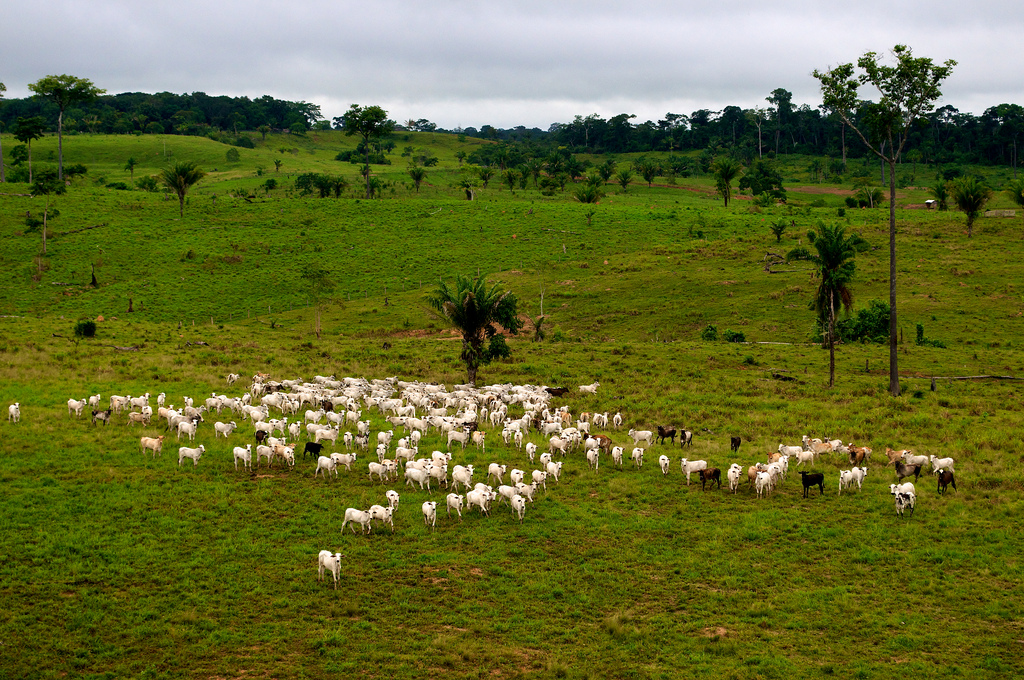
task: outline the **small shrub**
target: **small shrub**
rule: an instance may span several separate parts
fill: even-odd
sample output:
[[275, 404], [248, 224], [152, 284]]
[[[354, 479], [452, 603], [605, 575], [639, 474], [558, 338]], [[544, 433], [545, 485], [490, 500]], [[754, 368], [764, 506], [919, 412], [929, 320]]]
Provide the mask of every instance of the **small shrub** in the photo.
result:
[[235, 163], [240, 161], [240, 155], [239, 151], [235, 148], [231, 148], [226, 152], [225, 156], [227, 162], [231, 163]]
[[734, 331], [727, 329], [723, 334], [723, 338], [726, 342], [741, 343], [746, 342], [744, 333]]
[[118, 190], [129, 190], [130, 188], [126, 183], [119, 181], [107, 183], [105, 187]]
[[151, 176], [144, 176], [137, 180], [136, 183], [137, 188], [149, 192], [158, 192], [158, 184], [156, 178]]
[[95, 337], [96, 329], [96, 325], [94, 321], [90, 320], [84, 320], [77, 323], [74, 329], [74, 334], [76, 338], [91, 338]]
[[705, 341], [712, 342], [718, 340], [718, 330], [716, 326], [709, 324], [701, 331], [701, 339]]
[[842, 218], [846, 216], [846, 209], [843, 207], [839, 207], [837, 210], [837, 217]]
[[742, 364], [750, 366], [757, 366], [758, 364], [756, 360], [751, 356], [748, 355], [744, 358]]

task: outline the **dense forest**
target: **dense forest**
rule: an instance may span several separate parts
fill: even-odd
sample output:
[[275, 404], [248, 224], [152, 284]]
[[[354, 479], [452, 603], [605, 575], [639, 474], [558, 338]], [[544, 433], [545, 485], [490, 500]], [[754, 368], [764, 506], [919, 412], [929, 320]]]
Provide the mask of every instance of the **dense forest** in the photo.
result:
[[[786, 154], [809, 154], [841, 159], [861, 156], [866, 152], [860, 141], [852, 137], [838, 118], [808, 104], [795, 105], [790, 92], [781, 88], [771, 91], [764, 108], [743, 109], [733, 105], [718, 111], [703, 109], [686, 114], [668, 113], [661, 120], [639, 122], [633, 114], [623, 113], [605, 119], [596, 114], [576, 116], [572, 121], [554, 123], [546, 130], [521, 126], [506, 130], [491, 126], [446, 130], [425, 119], [402, 121], [396, 130], [448, 132], [510, 143], [519, 154], [528, 156], [560, 146], [572, 153], [686, 152], [707, 150], [713, 154], [728, 153], [748, 163], [756, 158]], [[200, 92], [181, 94], [126, 93], [102, 96], [94, 101], [67, 109], [64, 120], [64, 133], [149, 134], [174, 134], [208, 136], [249, 147], [255, 136], [274, 130], [302, 134], [309, 129], [342, 129], [341, 117], [327, 121], [316, 104], [278, 100], [267, 95], [260, 98], [213, 96]], [[1013, 103], [989, 107], [979, 116], [946, 104], [917, 123], [903, 156], [909, 162], [1006, 165], [1017, 167], [1017, 141], [1024, 128], [1024, 107]], [[4, 100], [0, 110], [0, 124], [6, 133], [14, 130], [19, 118], [42, 117], [44, 124], [56, 130], [58, 109], [51, 101], [40, 97]], [[871, 102], [862, 102], [856, 121], [867, 123]], [[492, 160], [486, 154], [469, 160], [490, 164]]]

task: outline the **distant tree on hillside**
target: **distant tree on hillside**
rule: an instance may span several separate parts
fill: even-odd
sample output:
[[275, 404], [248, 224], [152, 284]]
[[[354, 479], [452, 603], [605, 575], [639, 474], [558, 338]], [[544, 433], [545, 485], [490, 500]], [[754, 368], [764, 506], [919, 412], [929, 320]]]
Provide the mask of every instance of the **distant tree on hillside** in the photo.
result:
[[31, 191], [34, 196], [40, 195], [45, 196], [44, 213], [42, 227], [42, 251], [45, 255], [47, 251], [47, 221], [50, 210], [50, 204], [51, 196], [61, 195], [67, 192], [65, 183], [58, 178], [56, 173], [51, 169], [44, 169], [38, 173], [36, 179], [31, 186]]
[[32, 161], [31, 150], [31, 142], [42, 137], [46, 128], [45, 121], [41, 116], [34, 116], [32, 117], [19, 117], [14, 132], [14, 136], [19, 141], [27, 145], [28, 154], [29, 176], [29, 183], [33, 181]]
[[204, 177], [206, 173], [198, 167], [196, 163], [191, 161], [181, 161], [170, 167], [163, 170], [160, 177], [162, 183], [178, 196], [180, 217], [183, 218], [184, 200], [190, 188]]
[[973, 234], [973, 225], [978, 216], [984, 211], [985, 206], [992, 196], [992, 191], [978, 178], [972, 175], [968, 175], [954, 180], [949, 183], [950, 196], [959, 211], [966, 215], [969, 239]]
[[396, 125], [395, 121], [388, 119], [386, 111], [378, 106], [369, 106], [363, 107], [353, 103], [349, 109], [341, 118], [347, 136], [358, 135], [362, 137], [367, 170], [365, 174], [366, 188], [366, 199], [371, 198], [370, 175], [368, 170], [370, 162], [370, 139], [379, 139], [393, 131]]
[[58, 179], [63, 180], [62, 129], [65, 110], [71, 105], [91, 101], [107, 91], [96, 87], [90, 80], [64, 74], [47, 76], [34, 83], [28, 85], [29, 89], [38, 95], [51, 100], [57, 105], [59, 110], [58, 121]]
[[134, 184], [134, 168], [137, 166], [138, 162], [134, 157], [129, 157], [126, 162], [124, 169], [130, 172], [130, 177], [133, 184]]
[[723, 197], [725, 206], [727, 209], [731, 196], [732, 190], [731, 183], [742, 170], [742, 166], [732, 158], [724, 155], [723, 157], [716, 159], [711, 168], [716, 180], [716, 187]]
[[426, 170], [421, 166], [414, 164], [408, 169], [408, 173], [414, 183], [417, 194], [419, 191], [421, 182], [426, 178]]
[[1024, 180], [1018, 179], [1010, 182], [1004, 190], [1014, 203], [1020, 208], [1024, 208]]
[[618, 171], [615, 176], [615, 180], [621, 187], [624, 192], [626, 191], [634, 176], [632, 170], [625, 168]]

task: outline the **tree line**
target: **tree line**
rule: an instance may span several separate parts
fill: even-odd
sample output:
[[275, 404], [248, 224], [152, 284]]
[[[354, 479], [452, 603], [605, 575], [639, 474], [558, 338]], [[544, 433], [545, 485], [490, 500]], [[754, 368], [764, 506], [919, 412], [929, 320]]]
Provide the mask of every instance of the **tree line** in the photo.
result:
[[[862, 144], [852, 143], [850, 125], [825, 107], [794, 103], [792, 92], [778, 87], [766, 95], [763, 107], [746, 108], [730, 105], [721, 110], [699, 109], [688, 114], [667, 112], [661, 120], [639, 122], [634, 114], [624, 113], [605, 118], [595, 114], [576, 116], [572, 121], [552, 123], [547, 130], [522, 126], [504, 129], [488, 125], [447, 130], [424, 118], [394, 124], [397, 131], [427, 131], [457, 134], [509, 143], [524, 149], [525, 155], [537, 155], [532, 149], [564, 147], [574, 153], [600, 154], [703, 151], [731, 155], [747, 164], [764, 157], [791, 154], [826, 156], [834, 159], [861, 158], [868, 153]], [[134, 92], [99, 96], [91, 100], [72, 103], [63, 112], [63, 130], [69, 132], [132, 134], [235, 135], [245, 132], [265, 135], [272, 130], [300, 133], [312, 129], [344, 129], [344, 115], [327, 121], [316, 104], [281, 100], [265, 95], [259, 98], [214, 96], [201, 92], [186, 94]], [[1006, 103], [988, 108], [980, 115], [962, 112], [952, 105], [941, 106], [916, 122], [908, 136], [903, 159], [931, 164], [988, 164], [1018, 166], [1018, 144], [1024, 144], [1024, 106]], [[19, 118], [39, 117], [49, 129], [56, 130], [62, 110], [51, 98], [37, 96], [6, 100], [0, 111], [0, 130], [12, 132]], [[859, 101], [851, 113], [854, 126], [869, 126], [875, 102]]]

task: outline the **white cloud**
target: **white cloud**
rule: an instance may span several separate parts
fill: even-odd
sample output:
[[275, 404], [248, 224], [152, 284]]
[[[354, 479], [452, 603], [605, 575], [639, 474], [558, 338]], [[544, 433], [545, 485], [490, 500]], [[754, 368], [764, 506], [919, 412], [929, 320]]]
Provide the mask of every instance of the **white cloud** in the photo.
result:
[[0, 27], [0, 73], [10, 97], [27, 96], [26, 84], [50, 73], [70, 73], [89, 78], [109, 91], [162, 91], [259, 96], [264, 94], [319, 103], [327, 117], [340, 115], [350, 102], [383, 104], [395, 119], [427, 117], [444, 127], [494, 125], [540, 127], [595, 112], [605, 116], [630, 111], [641, 121], [703, 108], [764, 105], [764, 96], [779, 86], [794, 92], [794, 102], [816, 105], [820, 97], [811, 70], [854, 59], [867, 50], [884, 51], [898, 42], [913, 46], [916, 54], [960, 62], [946, 86], [943, 102], [976, 113], [1003, 101], [1020, 101], [1023, 88], [1012, 65], [1022, 63], [1021, 16], [1015, 6], [995, 0], [973, 3], [965, 18], [962, 3], [855, 0], [842, 5], [772, 0], [723, 4], [653, 1], [641, 5], [600, 0], [559, 2], [520, 0], [499, 3], [441, 0], [428, 4], [403, 0], [376, 2], [200, 2], [189, 0], [155, 5], [125, 0], [38, 0], [8, 14]]

